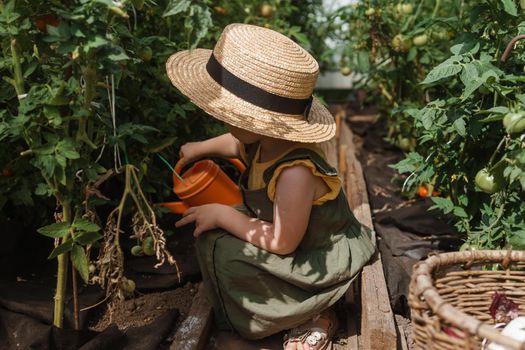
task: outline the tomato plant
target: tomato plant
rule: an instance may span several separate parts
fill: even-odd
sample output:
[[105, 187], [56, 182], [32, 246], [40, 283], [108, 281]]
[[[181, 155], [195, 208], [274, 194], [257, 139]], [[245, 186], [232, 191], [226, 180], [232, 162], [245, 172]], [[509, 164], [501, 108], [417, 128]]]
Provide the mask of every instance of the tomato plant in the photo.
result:
[[419, 85], [428, 97], [426, 105], [405, 110], [405, 119], [414, 125], [414, 132], [418, 137], [418, 147], [394, 167], [399, 171], [410, 174], [405, 183], [408, 189], [432, 178], [444, 196], [433, 199], [435, 206], [444, 212], [452, 214], [458, 230], [467, 234], [467, 245], [492, 249], [510, 246], [522, 250], [525, 246], [525, 168], [520, 161], [525, 157], [525, 123], [524, 119], [525, 101], [522, 72], [525, 56], [522, 44], [518, 44], [506, 60], [502, 59], [504, 51], [512, 38], [525, 32], [525, 14], [519, 10], [513, 1], [482, 1], [465, 5], [461, 12], [467, 11], [472, 14], [457, 21], [457, 34], [450, 44], [446, 58], [429, 71]]
[[[519, 42], [504, 64], [500, 59], [509, 41], [516, 35], [525, 34], [525, 14], [513, 0], [467, 2], [447, 1], [393, 2], [380, 0], [359, 1], [340, 9], [333, 16], [341, 24], [332, 31], [341, 44], [342, 63], [356, 73], [356, 87], [368, 90], [370, 98], [379, 108], [381, 117], [386, 120], [387, 132], [386, 139], [406, 152], [406, 158], [393, 166], [400, 172], [408, 174], [403, 186], [404, 191], [432, 197], [436, 207], [453, 216], [459, 232], [467, 233], [469, 245], [482, 248], [525, 247], [525, 197], [525, 168], [521, 162], [525, 156], [524, 144], [525, 118], [525, 94], [523, 90], [524, 44]], [[431, 190], [420, 184], [432, 184], [436, 190]], [[411, 145], [411, 139], [417, 140], [417, 144]]]
[[380, 108], [382, 118], [386, 119], [388, 131], [386, 139], [399, 146], [399, 138], [408, 139], [419, 136], [408, 116], [412, 109], [425, 105], [428, 99], [426, 89], [418, 84], [432, 68], [447, 57], [448, 53], [450, 36], [455, 36], [461, 11], [468, 11], [459, 6], [458, 2], [450, 0], [414, 2], [410, 1], [396, 2], [382, 0], [360, 1], [336, 11], [331, 22], [341, 24], [334, 27], [333, 37], [341, 44], [338, 53], [349, 68], [356, 73], [354, 84], [357, 88], [363, 88], [369, 92], [370, 100]]
[[[40, 221], [40, 233], [59, 242], [49, 256], [58, 260], [54, 324], [61, 328], [68, 267], [69, 263], [86, 283], [101, 283], [110, 298], [124, 298], [123, 289], [131, 289], [123, 274], [123, 255], [119, 243], [124, 215], [133, 212], [133, 237], [140, 241], [148, 240], [147, 252], [172, 263], [162, 230], [158, 227], [150, 201], [161, 201], [172, 177], [156, 156], [160, 151], [171, 155], [170, 160], [174, 162], [178, 146], [187, 140], [205, 138], [221, 130], [221, 126], [197, 110], [194, 105], [172, 87], [165, 73], [165, 60], [173, 52], [198, 46], [211, 48], [225, 24], [232, 22], [253, 23], [282, 31], [309, 49], [322, 47], [308, 40], [303, 32], [313, 32], [317, 20], [303, 15], [291, 0], [264, 2], [271, 7], [273, 13], [259, 13], [263, 2], [164, 0], [154, 2], [141, 0], [117, 1], [101, 0], [76, 2], [52, 0], [21, 1], [21, 0], [0, 1], [0, 75], [0, 140], [7, 150], [0, 155], [0, 167], [5, 170], [0, 178], [0, 209], [13, 206], [32, 206], [38, 200], [46, 201], [46, 219]], [[97, 210], [101, 204], [115, 207], [107, 217], [100, 218]], [[320, 1], [303, 2], [312, 9], [319, 7]], [[105, 181], [117, 185], [105, 194]], [[221, 6], [225, 11], [213, 11]]]

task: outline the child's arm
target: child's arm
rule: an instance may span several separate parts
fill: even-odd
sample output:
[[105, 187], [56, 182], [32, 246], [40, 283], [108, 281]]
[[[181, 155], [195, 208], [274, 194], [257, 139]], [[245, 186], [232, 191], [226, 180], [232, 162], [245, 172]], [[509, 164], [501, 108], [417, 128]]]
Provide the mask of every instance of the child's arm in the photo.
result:
[[326, 191], [324, 182], [312, 174], [305, 166], [294, 166], [283, 170], [277, 181], [274, 203], [274, 222], [272, 223], [248, 217], [231, 207], [219, 204], [211, 204], [188, 209], [181, 220], [176, 223], [178, 227], [194, 221], [196, 225], [194, 235], [198, 236], [205, 231], [215, 228], [221, 228], [244, 240], [270, 252], [278, 254], [290, 254], [298, 247], [306, 231], [313, 201]]
[[208, 156], [213, 156], [229, 158], [232, 157], [239, 157], [240, 153], [239, 148], [240, 142], [229, 133], [227, 133], [222, 135], [209, 139], [203, 141], [187, 143], [181, 146], [180, 153], [180, 159], [179, 161], [182, 167], [189, 163]]

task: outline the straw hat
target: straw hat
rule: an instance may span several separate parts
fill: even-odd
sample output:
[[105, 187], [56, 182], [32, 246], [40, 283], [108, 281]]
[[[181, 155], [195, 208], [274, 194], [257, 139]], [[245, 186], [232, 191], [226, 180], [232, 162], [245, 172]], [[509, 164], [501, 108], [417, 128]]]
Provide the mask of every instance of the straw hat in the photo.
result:
[[319, 71], [318, 63], [312, 56], [286, 36], [272, 30], [252, 25], [242, 24], [229, 24], [223, 31], [213, 50], [199, 49], [178, 52], [169, 57], [166, 64], [168, 76], [173, 84], [195, 104], [209, 114], [226, 123], [261, 135], [305, 143], [326, 141], [335, 135], [335, 120], [318, 99], [311, 97]]

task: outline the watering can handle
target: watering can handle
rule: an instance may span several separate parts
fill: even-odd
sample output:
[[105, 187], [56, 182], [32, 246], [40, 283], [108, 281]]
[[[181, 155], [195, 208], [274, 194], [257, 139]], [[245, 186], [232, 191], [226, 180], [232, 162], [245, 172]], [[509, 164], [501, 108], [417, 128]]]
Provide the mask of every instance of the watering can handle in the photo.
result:
[[[243, 162], [236, 158], [223, 158], [226, 160], [236, 167], [241, 173], [245, 171], [246, 169], [246, 167]], [[179, 162], [176, 163], [174, 170], [177, 174], [181, 175], [182, 166], [180, 164], [180, 159]]]

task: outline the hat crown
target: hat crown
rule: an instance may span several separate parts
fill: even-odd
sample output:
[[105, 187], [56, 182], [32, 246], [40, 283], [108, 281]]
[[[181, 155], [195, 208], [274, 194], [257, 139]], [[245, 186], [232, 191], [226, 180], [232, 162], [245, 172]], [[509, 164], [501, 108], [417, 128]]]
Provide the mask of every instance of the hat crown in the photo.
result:
[[213, 51], [214, 56], [223, 67], [237, 77], [268, 92], [285, 97], [297, 99], [305, 99], [311, 95], [316, 83], [319, 72], [319, 66], [315, 59], [305, 50], [286, 36], [272, 30], [256, 26], [244, 24], [229, 24], [223, 31]]

